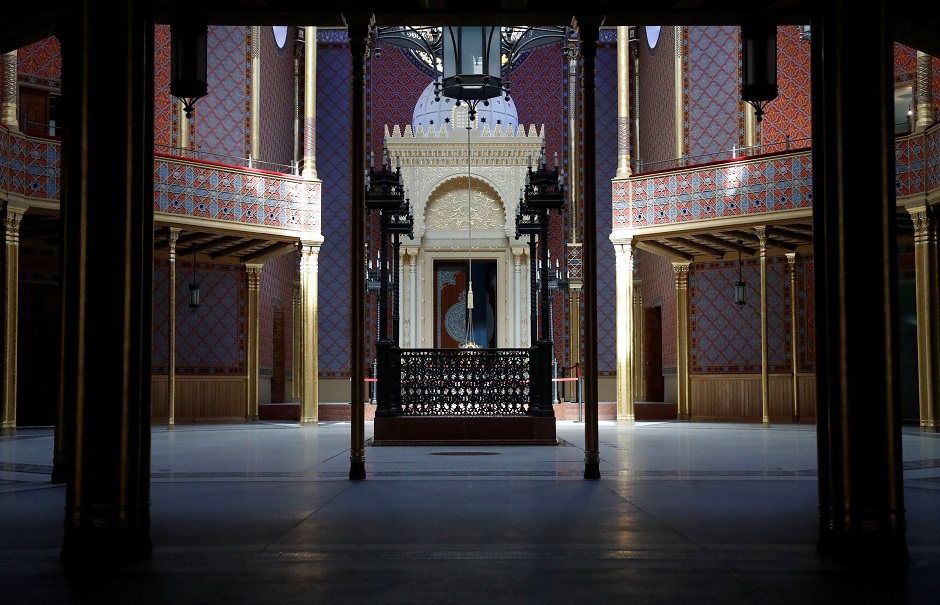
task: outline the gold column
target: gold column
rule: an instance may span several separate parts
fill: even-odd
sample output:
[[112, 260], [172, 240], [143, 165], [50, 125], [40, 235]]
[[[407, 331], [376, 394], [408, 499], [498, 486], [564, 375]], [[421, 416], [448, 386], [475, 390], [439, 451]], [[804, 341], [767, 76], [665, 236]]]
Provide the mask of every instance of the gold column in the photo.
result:
[[260, 308], [260, 277], [262, 269], [262, 264], [249, 263], [245, 265], [248, 278], [247, 309], [247, 338], [246, 365], [247, 375], [246, 420], [256, 422], [259, 418], [259, 360], [260, 352], [259, 348]]
[[768, 353], [767, 286], [766, 227], [754, 227], [759, 239], [759, 268], [760, 290], [761, 350], [761, 388], [762, 420], [765, 425], [770, 422], [769, 413], [769, 372]]
[[17, 365], [18, 280], [20, 244], [20, 225], [27, 208], [18, 207], [7, 204], [4, 210], [4, 244], [2, 250], [2, 263], [4, 290], [1, 302], [3, 315], [3, 354], [2, 389], [0, 389], [0, 429], [12, 429], [16, 427]]
[[249, 157], [251, 161], [261, 159], [261, 136], [260, 113], [260, 103], [262, 83], [261, 78], [260, 51], [260, 26], [251, 26], [250, 53], [251, 65], [250, 106], [250, 146]]
[[2, 90], [0, 96], [0, 123], [14, 132], [18, 132], [17, 101], [18, 94], [17, 83], [17, 51], [13, 50], [2, 55], [2, 62], [0, 62], [0, 78], [2, 78]]
[[634, 387], [633, 390], [634, 402], [638, 399], [642, 400], [645, 396], [645, 382], [644, 373], [645, 363], [643, 345], [643, 309], [642, 280], [634, 280], [633, 313], [633, 374], [634, 378], [633, 383]]
[[168, 331], [168, 382], [167, 389], [168, 411], [168, 429], [175, 428], [175, 355], [176, 333], [176, 251], [177, 243], [181, 230], [177, 228], [170, 228], [169, 233], [169, 290]]
[[[573, 367], [581, 368], [581, 305], [582, 273], [579, 269], [576, 275], [572, 274], [569, 278], [569, 318], [571, 325], [569, 332], [570, 355], [569, 364]], [[583, 266], [583, 247], [581, 243], [568, 243], [568, 260], [575, 258], [579, 259], [579, 266]], [[528, 330], [523, 334], [529, 334]]]
[[674, 26], [674, 69], [675, 75], [674, 86], [675, 96], [674, 100], [675, 124], [675, 158], [681, 158], [685, 155], [684, 122], [684, 100], [683, 95], [685, 88], [684, 83], [683, 54], [684, 56], [683, 41], [684, 26]]
[[617, 26], [617, 63], [618, 85], [618, 163], [616, 173], [616, 178], [626, 178], [631, 176], [630, 137], [630, 113], [629, 109], [630, 87], [630, 59], [629, 26]]
[[[351, 57], [351, 120], [350, 213], [350, 263], [352, 276], [361, 276], [361, 271], [365, 264], [365, 188], [366, 152], [367, 146], [365, 125], [366, 119], [366, 97], [365, 82], [366, 60], [370, 31], [374, 23], [374, 16], [362, 13], [344, 14], [344, 21], [347, 26]], [[355, 278], [350, 280], [350, 377], [351, 399], [350, 462], [349, 479], [365, 479], [364, 421], [364, 406], [367, 393], [365, 379], [365, 322], [363, 310], [365, 303], [365, 279]]]
[[795, 261], [796, 253], [785, 253], [788, 261], [790, 284], [790, 309], [791, 347], [792, 411], [792, 419], [794, 423], [800, 422], [798, 376], [798, 327], [797, 323], [798, 317], [797, 307], [796, 280]]
[[[580, 50], [576, 42], [570, 40], [564, 50], [564, 57], [568, 62], [568, 131], [569, 175], [575, 175], [582, 167], [580, 163], [580, 145], [578, 116], [579, 112], [578, 65]], [[568, 316], [570, 325], [568, 333], [569, 343], [569, 355], [568, 364], [573, 367], [580, 368], [581, 360], [581, 278], [582, 274], [579, 270], [576, 275], [569, 278]], [[575, 257], [583, 264], [582, 245], [579, 241], [581, 216], [580, 200], [581, 192], [578, 178], [567, 178], [569, 196], [568, 204], [569, 238], [566, 252], [567, 266], [571, 267], [571, 262]], [[518, 343], [528, 342], [532, 331], [528, 326], [528, 313], [521, 312], [518, 316], [523, 319], [522, 330]], [[522, 296], [528, 296], [527, 280], [522, 280], [523, 285], [519, 290]], [[529, 254], [527, 248], [522, 256]], [[573, 392], [577, 393], [577, 386]]]
[[632, 236], [614, 242], [616, 262], [616, 312], [617, 418], [618, 422], [635, 422], [633, 372], [633, 338], [634, 334], [633, 315], [633, 255]]
[[305, 54], [304, 67], [305, 71], [304, 112], [304, 146], [303, 177], [313, 179], [317, 179], [316, 158], [316, 78], [317, 56], [317, 27], [305, 27]]
[[302, 366], [301, 371], [303, 388], [301, 402], [301, 413], [300, 424], [305, 425], [316, 425], [318, 421], [318, 261], [320, 242], [301, 242], [301, 296], [303, 309], [301, 318], [302, 328]]
[[292, 383], [291, 394], [292, 400], [302, 401], [303, 389], [303, 336], [304, 332], [303, 315], [303, 301], [300, 279], [292, 281], [292, 314], [293, 319], [292, 342]]
[[940, 283], [940, 262], [938, 258], [938, 216], [934, 209], [924, 206], [909, 210], [915, 226], [915, 266], [919, 392], [920, 426], [935, 431], [940, 431]]
[[916, 121], [914, 127], [915, 132], [921, 133], [934, 123], [934, 111], [932, 95], [932, 56], [917, 50], [917, 78], [916, 101]]
[[691, 420], [689, 372], [690, 364], [690, 313], [688, 287], [688, 276], [690, 265], [690, 261], [672, 261], [676, 279], [676, 294], [677, 298], [676, 313], [677, 343], [676, 359], [677, 365], [677, 403], [679, 420]]

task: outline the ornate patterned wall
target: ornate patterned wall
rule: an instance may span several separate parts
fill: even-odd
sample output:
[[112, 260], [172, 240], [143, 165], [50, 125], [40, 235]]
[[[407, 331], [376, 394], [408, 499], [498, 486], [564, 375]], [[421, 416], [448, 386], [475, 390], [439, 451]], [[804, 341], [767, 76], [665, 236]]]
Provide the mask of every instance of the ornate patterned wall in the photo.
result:
[[293, 281], [299, 278], [299, 253], [292, 252], [273, 259], [264, 264], [260, 279], [260, 328], [259, 333], [260, 347], [259, 366], [262, 376], [272, 376], [274, 365], [274, 321], [275, 309], [283, 309], [283, 368], [286, 376], [292, 376], [293, 340]]
[[677, 338], [675, 330], [676, 320], [676, 299], [675, 272], [671, 263], [668, 259], [637, 249], [634, 254], [635, 271], [636, 277], [642, 281], [643, 306], [647, 308], [659, 306], [661, 310], [663, 331], [662, 332], [662, 361], [664, 374], [675, 374], [677, 362]]
[[[228, 264], [197, 262], [196, 267], [196, 281], [200, 285], [201, 303], [197, 309], [189, 309], [189, 285], [193, 279], [193, 262], [185, 259], [185, 251], [180, 251], [176, 265], [176, 373], [181, 374], [243, 374], [246, 370], [246, 315], [247, 277], [242, 267]], [[158, 375], [168, 373], [169, 260], [159, 260], [155, 263], [153, 279], [153, 372]]]
[[598, 336], [597, 365], [600, 376], [616, 376], [616, 342], [613, 336], [616, 323], [616, 257], [609, 237], [612, 229], [610, 209], [612, 205], [611, 180], [616, 174], [618, 151], [617, 111], [618, 105], [617, 51], [616, 30], [603, 30], [609, 36], [602, 36], [598, 46], [596, 61], [596, 112], [595, 119], [596, 171], [596, 214], [593, 225], [582, 225], [582, 229], [594, 227], [595, 231], [597, 263], [597, 300]]
[[171, 69], [171, 48], [170, 25], [155, 25], [154, 40], [155, 53], [154, 58], [154, 142], [156, 151], [168, 152], [168, 147], [178, 147], [177, 141], [179, 126], [177, 116], [178, 101], [170, 93]]
[[322, 377], [349, 377], [349, 269], [349, 207], [350, 187], [349, 176], [351, 132], [349, 75], [350, 71], [350, 53], [344, 30], [326, 30], [318, 28], [317, 73], [317, 173], [322, 182], [322, 232], [324, 239], [319, 258], [319, 370]]
[[61, 49], [58, 41], [55, 37], [51, 37], [17, 50], [17, 78], [20, 83], [57, 89], [61, 89]]
[[768, 106], [761, 125], [761, 141], [767, 151], [780, 151], [785, 149], [787, 137], [791, 140], [791, 147], [810, 147], [811, 130], [810, 59], [810, 43], [800, 38], [801, 29], [797, 26], [778, 26], [777, 41], [777, 62], [778, 96]]
[[289, 27], [284, 48], [278, 48], [274, 36], [272, 26], [261, 26], [259, 50], [260, 62], [260, 86], [263, 93], [259, 108], [260, 140], [260, 152], [255, 159], [277, 164], [276, 168], [263, 165], [261, 167], [287, 172], [294, 161], [295, 95], [294, 73], [295, 69], [294, 52], [294, 41], [297, 37], [296, 26]]
[[731, 151], [735, 146], [740, 146], [742, 141], [739, 63], [738, 58], [738, 27], [688, 27], [689, 46], [688, 50], [687, 75], [688, 89], [686, 93], [688, 101], [686, 119], [689, 124], [685, 154], [692, 157], [721, 150]]
[[655, 48], [649, 49], [645, 29], [640, 27], [639, 55], [639, 114], [632, 117], [640, 121], [642, 134], [640, 138], [638, 161], [645, 165], [656, 162], [675, 158], [676, 143], [674, 78], [675, 72], [675, 27], [663, 27]]
[[203, 153], [216, 154], [216, 157], [206, 157], [225, 163], [227, 158], [247, 158], [249, 154], [250, 110], [250, 27], [209, 26], [208, 37], [208, 95], [197, 102], [195, 115], [192, 121], [195, 149]]

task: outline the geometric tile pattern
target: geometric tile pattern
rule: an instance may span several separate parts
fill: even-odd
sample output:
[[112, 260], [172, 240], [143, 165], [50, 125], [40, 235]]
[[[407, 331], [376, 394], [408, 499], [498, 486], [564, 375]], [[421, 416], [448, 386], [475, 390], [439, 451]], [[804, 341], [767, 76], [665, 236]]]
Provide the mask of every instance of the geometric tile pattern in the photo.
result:
[[210, 26], [208, 32], [208, 94], [197, 102], [191, 130], [195, 138], [196, 149], [203, 153], [214, 154], [218, 161], [226, 162], [225, 158], [245, 158], [249, 156], [250, 109], [251, 27]]
[[740, 112], [740, 94], [737, 27], [721, 26], [687, 27], [689, 41], [687, 72], [688, 86], [687, 105], [684, 109], [685, 120], [696, 126], [687, 136], [685, 154], [694, 157], [721, 149], [731, 150], [734, 146], [739, 146], [738, 119]]
[[[739, 306], [733, 303], [734, 284], [739, 278], [738, 261], [725, 261], [692, 264], [689, 279], [691, 356], [690, 371], [697, 373], [753, 373], [761, 371], [760, 270], [758, 259], [742, 260], [740, 273], [748, 289], [747, 304]], [[767, 290], [767, 329], [768, 368], [771, 373], [789, 372], [791, 360], [789, 263], [785, 257], [769, 257], [766, 264]]]
[[681, 172], [645, 173], [613, 188], [613, 226], [618, 229], [637, 228], [706, 219], [758, 214], [772, 211], [812, 207], [812, 156], [809, 149], [797, 152], [774, 154], [748, 160], [739, 160], [710, 164], [697, 168], [686, 168]]
[[286, 167], [291, 165], [294, 160], [294, 45], [293, 41], [296, 37], [296, 28], [288, 28], [288, 36], [284, 48], [279, 48], [276, 42], [272, 27], [262, 26], [259, 30], [259, 45], [260, 77], [257, 84], [263, 93], [264, 102], [260, 103], [258, 108], [259, 140], [260, 149], [255, 150], [253, 154], [254, 160], [261, 160], [261, 164], [253, 164], [258, 167], [288, 172]]
[[61, 51], [59, 42], [56, 37], [50, 37], [17, 50], [17, 79], [22, 84], [36, 85], [56, 89], [61, 89]]
[[350, 142], [351, 120], [349, 115], [350, 99], [350, 53], [348, 44], [327, 43], [319, 42], [317, 53], [317, 95], [316, 130], [318, 136], [317, 147], [317, 172], [323, 183], [322, 212], [322, 232], [324, 240], [318, 256], [319, 312], [318, 318], [319, 358], [319, 374], [323, 377], [348, 377], [349, 373], [350, 261], [350, 203], [349, 167], [351, 160]]
[[935, 128], [925, 134], [924, 141], [927, 162], [925, 169], [925, 179], [922, 183], [923, 191], [930, 192], [936, 191], [940, 186], [940, 129]]
[[171, 51], [170, 26], [165, 24], [156, 24], [154, 30], [154, 136], [155, 150], [163, 151], [165, 147], [175, 147], [175, 141], [178, 136], [178, 126], [176, 110], [178, 102], [169, 92], [171, 77]]
[[816, 298], [815, 277], [815, 266], [812, 254], [808, 255], [798, 255], [795, 269], [797, 293], [797, 321], [798, 361], [797, 365], [800, 372], [816, 372], [816, 328], [815, 323], [816, 311], [815, 304]]
[[611, 231], [611, 214], [606, 211], [611, 202], [611, 180], [616, 174], [618, 155], [617, 49], [614, 43], [598, 45], [596, 56], [595, 119], [596, 197], [596, 214], [593, 225], [589, 224], [584, 228], [594, 228], [596, 241], [597, 315], [597, 367], [599, 376], [616, 376], [616, 340], [613, 336], [613, 328], [616, 324], [616, 256], [609, 238]]
[[[660, 306], [662, 326], [676, 326], [677, 310], [676, 273], [669, 259], [636, 249], [634, 253], [634, 263], [636, 275], [642, 282], [642, 301], [644, 309]], [[663, 370], [666, 375], [676, 373], [677, 357], [677, 337], [675, 331], [663, 330], [662, 337], [662, 356]]]
[[932, 60], [932, 87], [933, 95], [932, 104], [935, 116], [940, 115], [940, 58], [934, 57]]
[[[567, 86], [565, 66], [566, 62], [563, 57], [561, 43], [554, 43], [527, 51], [515, 64], [509, 77], [512, 91], [512, 99], [516, 106], [519, 125], [533, 124], [538, 128], [545, 127], [545, 145], [547, 164], [549, 168], [553, 167], [557, 158], [559, 173], [563, 175], [564, 165], [563, 150], [568, 133], [562, 95]], [[551, 305], [552, 339], [556, 346], [555, 357], [564, 365], [570, 358], [568, 331], [570, 326], [568, 296], [563, 293], [551, 294]], [[565, 259], [565, 250], [568, 239], [568, 212], [560, 215], [554, 212], [550, 215], [548, 248], [553, 259]]]
[[923, 148], [924, 136], [910, 136], [896, 139], [895, 166], [895, 192], [897, 196], [907, 196], [923, 191], [924, 186], [923, 179], [925, 171]]
[[916, 81], [917, 63], [917, 52], [914, 48], [895, 42], [893, 56], [894, 66], [893, 70], [895, 82]]
[[[376, 167], [380, 164], [384, 145], [384, 134], [386, 126], [411, 124], [415, 106], [422, 92], [431, 81], [430, 77], [411, 61], [411, 51], [403, 48], [385, 45], [378, 60], [373, 56], [367, 68], [367, 109], [370, 149], [374, 155]], [[331, 85], [345, 88], [347, 84], [347, 74], [337, 74]]]
[[60, 195], [61, 155], [61, 147], [58, 139], [51, 140], [37, 137], [29, 137], [4, 130], [0, 140], [0, 191], [23, 196], [32, 200], [58, 201]]
[[760, 126], [761, 153], [766, 153], [798, 148], [808, 148], [811, 144], [811, 110], [810, 87], [811, 77], [810, 54], [810, 42], [800, 39], [801, 27], [794, 25], [779, 25], [777, 29], [777, 76], [778, 96], [768, 104]]
[[[176, 374], [243, 374], [246, 370], [246, 319], [247, 273], [238, 265], [213, 263], [197, 263], [195, 271], [201, 294], [199, 308], [189, 309], [189, 285], [193, 277], [193, 262], [176, 259], [176, 351], [175, 370]], [[154, 373], [166, 373], [168, 369], [168, 332], [167, 317], [169, 289], [169, 260], [157, 260], [154, 267], [152, 364]]]
[[320, 184], [292, 176], [245, 168], [221, 166], [213, 163], [187, 160], [161, 155], [154, 158], [154, 211], [197, 218], [319, 232], [319, 205]]
[[299, 274], [299, 256], [295, 251], [278, 257], [265, 263], [260, 275], [259, 330], [259, 368], [263, 375], [269, 376], [273, 374], [274, 360], [274, 325], [275, 309], [281, 309], [283, 313], [283, 348], [282, 353], [285, 376], [291, 375], [293, 321], [293, 282]]

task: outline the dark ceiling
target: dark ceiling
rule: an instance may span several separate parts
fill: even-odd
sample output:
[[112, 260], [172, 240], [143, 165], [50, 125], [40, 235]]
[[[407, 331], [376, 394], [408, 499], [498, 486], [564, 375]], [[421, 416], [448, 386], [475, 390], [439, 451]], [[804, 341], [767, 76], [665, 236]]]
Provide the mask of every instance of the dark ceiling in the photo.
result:
[[[169, 23], [169, 17], [176, 9], [206, 13], [212, 25], [289, 25], [331, 27], [344, 27], [346, 15], [374, 15], [376, 25], [450, 25], [473, 24], [532, 25], [570, 25], [574, 16], [581, 21], [603, 18], [605, 26], [628, 25], [739, 25], [746, 16], [761, 13], [773, 15], [779, 24], [810, 25], [811, 11], [824, 3], [812, 0], [648, 0], [644, 2], [585, 0], [570, 0], [565, 2], [516, 0], [479, 0], [458, 2], [449, 0], [341, 1], [332, 3], [304, 0], [153, 0], [157, 23]], [[0, 18], [0, 52], [8, 52], [34, 41], [53, 35], [53, 23], [65, 19], [66, 24], [72, 11], [82, 3], [73, 0], [47, 0], [37, 5], [21, 1], [7, 3]], [[895, 41], [935, 56], [940, 56], [940, 15], [935, 0], [908, 0], [894, 16]], [[842, 0], [845, 10], [853, 10], [859, 4]], [[101, 3], [103, 14], [108, 12], [108, 3]], [[895, 5], [887, 2], [887, 8], [892, 9]], [[335, 8], [327, 12], [324, 7]]]

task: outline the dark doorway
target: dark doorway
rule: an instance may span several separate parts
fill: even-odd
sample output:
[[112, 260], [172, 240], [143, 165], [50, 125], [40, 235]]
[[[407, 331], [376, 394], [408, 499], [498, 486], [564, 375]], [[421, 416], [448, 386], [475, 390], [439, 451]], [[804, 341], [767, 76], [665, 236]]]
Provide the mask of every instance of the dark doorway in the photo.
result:
[[436, 348], [460, 348], [467, 340], [467, 282], [468, 264], [472, 275], [473, 306], [473, 343], [483, 347], [495, 347], [496, 337], [495, 303], [496, 299], [496, 276], [497, 266], [494, 260], [475, 260], [469, 261], [438, 260], [434, 265], [434, 342]]
[[661, 306], [643, 308], [643, 346], [645, 386], [645, 401], [652, 402], [662, 402], [664, 398], [664, 381], [662, 369], [662, 319]]
[[57, 350], [60, 344], [60, 308], [61, 290], [58, 284], [20, 282], [19, 289], [16, 419], [17, 426], [54, 426], [59, 383], [59, 356], [51, 353]]

